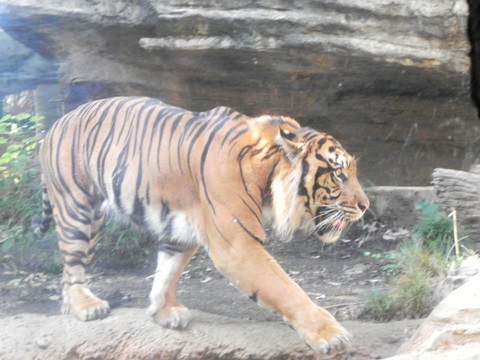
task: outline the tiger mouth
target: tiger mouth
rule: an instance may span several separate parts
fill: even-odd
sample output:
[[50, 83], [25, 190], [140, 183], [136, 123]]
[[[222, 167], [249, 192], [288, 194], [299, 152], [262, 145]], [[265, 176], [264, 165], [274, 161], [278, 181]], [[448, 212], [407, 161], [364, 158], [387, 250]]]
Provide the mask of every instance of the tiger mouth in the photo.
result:
[[339, 221], [334, 221], [330, 223], [318, 228], [316, 232], [319, 235], [330, 233], [332, 234], [335, 233], [340, 233], [344, 231], [352, 222], [350, 222], [343, 220], [337, 220]]
[[343, 220], [336, 220], [338, 221], [333, 221], [331, 225], [333, 226], [331, 227], [338, 229], [338, 230], [342, 230], [347, 227], [349, 223], [347, 221]]
[[322, 241], [325, 243], [331, 243], [336, 242], [344, 231], [351, 223], [346, 221], [340, 220], [342, 221], [335, 221], [328, 225], [318, 229], [315, 231], [315, 235]]
[[341, 233], [351, 225], [355, 220], [351, 219], [348, 213], [337, 207], [330, 207], [322, 206], [317, 209], [316, 214], [313, 220], [315, 224], [314, 229], [315, 234], [322, 240], [329, 243], [336, 241], [340, 237]]

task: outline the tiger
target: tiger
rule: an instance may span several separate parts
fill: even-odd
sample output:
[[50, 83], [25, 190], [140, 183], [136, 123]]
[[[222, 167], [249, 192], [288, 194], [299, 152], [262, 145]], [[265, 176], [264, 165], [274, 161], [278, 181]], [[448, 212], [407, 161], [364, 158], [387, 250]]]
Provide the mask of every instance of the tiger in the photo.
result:
[[148, 97], [115, 97], [86, 103], [59, 119], [46, 134], [39, 150], [42, 179], [45, 190], [42, 216], [33, 229], [38, 236], [44, 236], [53, 220], [63, 263], [62, 314], [72, 313], [83, 321], [105, 318], [110, 310], [108, 302], [97, 297], [87, 286], [85, 268], [92, 260], [107, 212], [114, 212], [154, 236], [158, 247], [157, 263], [147, 311], [152, 320], [166, 328], [181, 329], [187, 327], [191, 318], [190, 311], [176, 300], [176, 287], [182, 273], [199, 248], [204, 248], [218, 270], [242, 292], [260, 305], [280, 314], [283, 318], [313, 350], [319, 353], [337, 353], [346, 351], [350, 346], [350, 336], [328, 311], [314, 303], [309, 297], [286, 273], [264, 247], [266, 237], [264, 208], [271, 208], [276, 237], [286, 240], [296, 237], [299, 231], [317, 235], [325, 243], [334, 243], [349, 225], [361, 218], [370, 204], [357, 178], [356, 160], [330, 135], [301, 125], [291, 117], [277, 115], [247, 116], [223, 105], [204, 112], [191, 112]]

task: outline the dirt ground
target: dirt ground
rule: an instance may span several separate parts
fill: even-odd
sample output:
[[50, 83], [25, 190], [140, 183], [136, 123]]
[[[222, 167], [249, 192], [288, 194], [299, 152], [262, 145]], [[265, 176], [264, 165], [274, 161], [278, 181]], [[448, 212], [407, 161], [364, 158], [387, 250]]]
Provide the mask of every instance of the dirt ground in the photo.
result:
[[[421, 320], [396, 321], [382, 324], [359, 319], [366, 296], [373, 288], [384, 287], [387, 283], [386, 273], [381, 268], [384, 263], [374, 255], [393, 249], [399, 239], [394, 236], [386, 240], [378, 236], [367, 241], [363, 238], [355, 239], [354, 231], [347, 235], [335, 245], [324, 245], [313, 237], [288, 243], [270, 242], [266, 247], [288, 273], [307, 293], [313, 300], [330, 311], [340, 321], [345, 323], [347, 328], [354, 336], [354, 345], [363, 346], [361, 351], [353, 352], [352, 359], [386, 358], [393, 355], [400, 346], [420, 324]], [[184, 273], [178, 288], [179, 299], [186, 306], [204, 313], [219, 315], [236, 320], [244, 320], [277, 324], [283, 327], [283, 322], [279, 316], [259, 307], [231, 285], [228, 280], [218, 273], [205, 253], [201, 251], [195, 257]], [[0, 317], [5, 319], [21, 315], [23, 319], [30, 314], [53, 316], [59, 314], [60, 300], [60, 275], [50, 275], [20, 271], [15, 272], [5, 266], [0, 276]], [[134, 308], [145, 309], [148, 305], [148, 294], [152, 284], [155, 259], [151, 256], [139, 265], [130, 268], [125, 262], [117, 262], [113, 259], [97, 264], [90, 272], [91, 289], [102, 298], [108, 300], [115, 314], [115, 309]], [[25, 320], [21, 328], [4, 329], [10, 332], [25, 331]], [[0, 340], [0, 359], [3, 352]]]

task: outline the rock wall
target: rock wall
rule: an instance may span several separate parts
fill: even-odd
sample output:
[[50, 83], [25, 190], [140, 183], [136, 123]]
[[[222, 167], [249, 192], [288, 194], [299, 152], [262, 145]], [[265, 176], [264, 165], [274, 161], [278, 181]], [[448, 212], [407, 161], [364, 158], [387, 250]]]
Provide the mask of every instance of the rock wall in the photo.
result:
[[480, 166], [478, 165], [467, 172], [442, 168], [435, 169], [432, 175], [437, 201], [447, 213], [451, 213], [453, 208], [456, 210], [458, 221], [462, 226], [466, 233], [461, 235], [466, 237], [470, 240], [474, 241], [480, 239]]
[[421, 213], [414, 206], [420, 201], [436, 202], [434, 187], [385, 186], [374, 186], [366, 189], [366, 194], [369, 198], [371, 211], [367, 212], [365, 219], [372, 217], [377, 220], [391, 228], [405, 228], [410, 229], [417, 224], [424, 220]]
[[106, 1], [52, 0], [47, 2], [36, 0], [0, 0], [0, 20], [5, 30], [16, 39], [59, 62], [59, 81], [65, 88], [65, 108], [70, 109], [90, 99], [121, 94], [155, 96], [175, 105], [195, 110], [205, 110], [218, 105], [226, 105], [253, 116], [265, 113], [279, 113], [295, 117], [302, 123], [333, 134], [360, 159], [361, 178], [377, 185], [424, 185], [428, 183], [434, 167], [464, 169], [477, 160], [480, 147], [480, 127], [470, 100], [470, 46], [467, 38], [468, 0], [371, 0], [315, 0], [305, 1], [257, 0], [252, 2], [207, 0], [126, 0]]
[[57, 83], [57, 67], [55, 62], [45, 58], [20, 42], [11, 37], [0, 28], [0, 52], [2, 55], [0, 58], [0, 97], [11, 94], [18, 93], [26, 89], [30, 89], [34, 88], [40, 84], [53, 83]]

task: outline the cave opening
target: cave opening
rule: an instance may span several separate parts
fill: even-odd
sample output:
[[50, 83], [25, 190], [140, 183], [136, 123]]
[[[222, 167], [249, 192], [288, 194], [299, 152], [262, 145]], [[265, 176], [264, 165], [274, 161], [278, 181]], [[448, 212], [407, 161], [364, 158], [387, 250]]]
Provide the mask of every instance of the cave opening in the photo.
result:
[[472, 100], [477, 110], [477, 115], [480, 119], [480, 1], [476, 0], [467, 0], [469, 8], [468, 25], [467, 29], [468, 33], [468, 36], [471, 46], [470, 56], [471, 60], [471, 94]]

